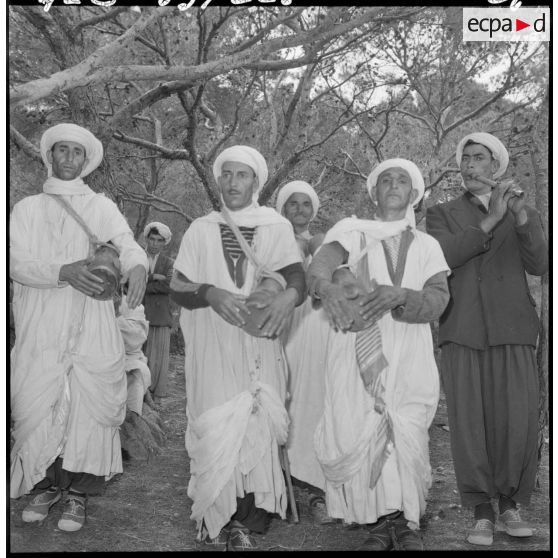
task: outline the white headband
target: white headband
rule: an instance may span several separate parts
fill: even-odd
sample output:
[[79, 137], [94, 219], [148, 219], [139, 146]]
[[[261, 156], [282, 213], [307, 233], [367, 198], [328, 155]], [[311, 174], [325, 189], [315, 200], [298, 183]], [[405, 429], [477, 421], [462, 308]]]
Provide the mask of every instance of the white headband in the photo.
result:
[[377, 180], [380, 174], [390, 168], [399, 167], [407, 171], [411, 179], [413, 189], [418, 191], [417, 198], [413, 201], [412, 206], [416, 207], [424, 195], [425, 187], [424, 180], [420, 171], [414, 163], [408, 160], [400, 158], [393, 158], [384, 161], [374, 168], [368, 177], [367, 182], [367, 187], [369, 195], [372, 196], [372, 189], [376, 186]]
[[316, 217], [320, 204], [318, 196], [313, 187], [305, 181], [293, 181], [284, 185], [278, 192], [276, 203], [276, 209], [278, 213], [282, 214], [283, 207], [292, 194], [297, 193], [301, 193], [307, 195], [311, 201], [313, 209], [313, 213], [311, 219], [312, 220]]
[[40, 150], [43, 161], [48, 170], [48, 177], [52, 176], [52, 167], [47, 157], [47, 153], [51, 150], [54, 144], [63, 141], [70, 141], [82, 145], [85, 150], [86, 162], [79, 177], [83, 178], [96, 169], [102, 161], [103, 155], [103, 147], [101, 142], [88, 130], [80, 126], [70, 123], [63, 123], [54, 126], [45, 131], [40, 140]]
[[256, 201], [260, 192], [268, 178], [268, 169], [266, 161], [259, 151], [249, 146], [241, 145], [236, 145], [226, 149], [218, 155], [213, 164], [213, 176], [217, 182], [221, 174], [222, 165], [226, 162], [238, 162], [248, 165], [254, 172], [258, 181], [258, 187], [253, 195], [253, 200]]
[[461, 161], [464, 147], [469, 142], [470, 142], [482, 145], [490, 151], [494, 159], [498, 161], [499, 165], [498, 169], [494, 174], [494, 178], [498, 178], [504, 174], [507, 168], [509, 161], [509, 155], [507, 150], [503, 143], [498, 138], [491, 134], [483, 132], [477, 132], [466, 136], [458, 143], [456, 150], [456, 158], [458, 166], [461, 166]]
[[153, 229], [157, 229], [159, 235], [161, 235], [165, 240], [166, 245], [170, 243], [172, 236], [171, 231], [168, 226], [162, 223], [158, 222], [150, 222], [144, 229], [144, 237], [147, 238], [152, 230]]

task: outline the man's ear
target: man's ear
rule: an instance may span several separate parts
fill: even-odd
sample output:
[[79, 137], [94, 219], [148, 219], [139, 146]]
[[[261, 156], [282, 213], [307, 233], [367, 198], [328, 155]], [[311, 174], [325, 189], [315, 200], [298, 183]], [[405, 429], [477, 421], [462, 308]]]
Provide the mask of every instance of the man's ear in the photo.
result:
[[416, 189], [412, 189], [410, 197], [410, 200], [411, 204], [414, 204], [415, 200], [417, 199], [419, 195], [419, 191]]
[[47, 158], [47, 161], [51, 164], [52, 164], [53, 158], [52, 154], [52, 150], [50, 149], [48, 149], [46, 154]]
[[493, 157], [491, 161], [491, 165], [492, 173], [494, 174], [496, 173], [500, 166], [500, 165], [499, 161], [494, 158]]
[[375, 186], [373, 186], [370, 191], [370, 197], [372, 200], [372, 201], [376, 203], [377, 201], [377, 187]]

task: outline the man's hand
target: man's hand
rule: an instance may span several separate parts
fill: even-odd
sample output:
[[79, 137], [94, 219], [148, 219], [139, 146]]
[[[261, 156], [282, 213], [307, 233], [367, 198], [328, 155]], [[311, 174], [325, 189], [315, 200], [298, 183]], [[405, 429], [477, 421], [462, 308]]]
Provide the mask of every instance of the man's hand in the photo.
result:
[[207, 290], [205, 297], [212, 309], [226, 321], [231, 324], [240, 327], [245, 324], [245, 320], [241, 317], [241, 310], [249, 314], [249, 310], [245, 304], [246, 296], [232, 293], [229, 291], [215, 287], [212, 287]]
[[[510, 180], [499, 183], [493, 190], [489, 201], [488, 210], [488, 215], [480, 222], [480, 228], [487, 233], [494, 229], [499, 222], [503, 219], [507, 212], [510, 200], [515, 197], [512, 193], [513, 181]], [[524, 208], [524, 200], [521, 208]]]
[[296, 290], [291, 287], [277, 294], [264, 291], [258, 294], [262, 295], [261, 299], [256, 305], [257, 308], [264, 308], [267, 310], [263, 313], [261, 321], [258, 325], [264, 336], [272, 339], [277, 337], [284, 332], [289, 323], [298, 298], [298, 294]]
[[[343, 332], [349, 330], [354, 321], [352, 315], [349, 304], [348, 299], [353, 297], [349, 292], [340, 285], [336, 285], [323, 279], [318, 286], [317, 293], [319, 296], [331, 326], [335, 331], [339, 330]], [[355, 295], [358, 295], [355, 290]]]
[[72, 287], [88, 296], [93, 296], [102, 293], [104, 289], [104, 281], [99, 277], [88, 270], [87, 265], [91, 262], [92, 258], [81, 260], [68, 264], [62, 265], [59, 272], [59, 280], [69, 283]]
[[166, 276], [162, 274], [158, 274], [154, 273], [152, 276], [152, 279], [155, 280], [160, 281], [164, 281], [166, 280]]
[[142, 302], [146, 286], [146, 269], [141, 265], [137, 265], [127, 272], [121, 279], [121, 284], [127, 284], [127, 302], [130, 309], [134, 309]]
[[[508, 200], [508, 208], [512, 213], [518, 226], [522, 225], [526, 223], [528, 219], [527, 213], [525, 209], [526, 203], [526, 195], [520, 196], [512, 195]], [[514, 183], [510, 181], [510, 190], [516, 187]]]
[[386, 285], [378, 285], [373, 291], [365, 295], [360, 304], [362, 308], [359, 312], [366, 321], [372, 319], [376, 320], [380, 318], [386, 313], [395, 308], [405, 303], [406, 299], [406, 293], [403, 288]]

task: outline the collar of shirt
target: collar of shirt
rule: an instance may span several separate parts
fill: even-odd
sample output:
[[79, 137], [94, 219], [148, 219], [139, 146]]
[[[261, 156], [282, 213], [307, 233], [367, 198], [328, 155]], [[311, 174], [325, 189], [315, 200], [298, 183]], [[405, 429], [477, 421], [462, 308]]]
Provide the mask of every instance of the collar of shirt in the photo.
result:
[[488, 210], [489, 200], [490, 200], [491, 192], [487, 192], [489, 193], [481, 194], [478, 195], [476, 194], [473, 195], [480, 200], [484, 207]]
[[159, 254], [153, 255], [147, 253], [148, 260], [149, 262], [150, 272], [153, 274], [156, 263]]

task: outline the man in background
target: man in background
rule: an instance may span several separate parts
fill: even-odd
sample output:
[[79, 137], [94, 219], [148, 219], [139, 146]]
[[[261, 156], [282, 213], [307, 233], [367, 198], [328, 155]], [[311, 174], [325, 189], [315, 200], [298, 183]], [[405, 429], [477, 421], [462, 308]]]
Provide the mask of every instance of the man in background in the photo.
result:
[[168, 226], [159, 222], [151, 222], [144, 228], [144, 236], [146, 240], [146, 250], [149, 263], [149, 274], [143, 303], [146, 317], [149, 323], [149, 331], [145, 348], [145, 352], [151, 374], [151, 384], [149, 388], [149, 394], [157, 406], [161, 404], [162, 399], [167, 396], [168, 375], [170, 352], [170, 339], [173, 322], [169, 294], [169, 287], [173, 271], [173, 259], [161, 253], [163, 248], [169, 244], [172, 238], [172, 234]]

